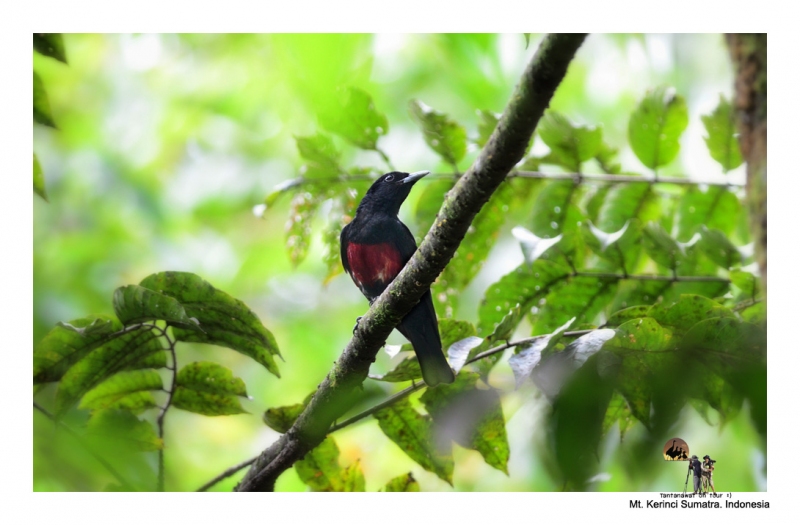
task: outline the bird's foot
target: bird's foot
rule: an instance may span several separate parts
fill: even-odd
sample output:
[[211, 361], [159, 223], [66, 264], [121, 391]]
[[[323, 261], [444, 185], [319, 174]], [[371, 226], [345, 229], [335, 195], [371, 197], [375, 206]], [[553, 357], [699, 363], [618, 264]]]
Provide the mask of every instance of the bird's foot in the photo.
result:
[[362, 316], [358, 316], [355, 324], [353, 328], [353, 332], [354, 334], [359, 325], [359, 323], [362, 318]]

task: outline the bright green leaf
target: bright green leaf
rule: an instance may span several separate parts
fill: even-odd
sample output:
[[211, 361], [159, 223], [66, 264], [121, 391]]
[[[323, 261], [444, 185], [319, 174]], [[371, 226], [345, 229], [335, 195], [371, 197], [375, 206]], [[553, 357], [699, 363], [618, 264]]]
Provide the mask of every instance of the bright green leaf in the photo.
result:
[[311, 136], [306, 137], [298, 136], [294, 136], [300, 154], [304, 159], [333, 171], [335, 176], [338, 172], [341, 153], [337, 150], [330, 137], [321, 133]]
[[288, 431], [305, 408], [305, 404], [300, 403], [291, 405], [267, 409], [262, 416], [264, 423], [270, 428], [280, 433], [284, 433]]
[[655, 262], [661, 266], [674, 271], [684, 258], [684, 254], [677, 243], [658, 223], [650, 222], [643, 228], [642, 243], [644, 249], [647, 253]]
[[680, 147], [679, 139], [688, 124], [688, 110], [684, 99], [679, 95], [675, 94], [673, 90], [662, 87], [649, 91], [630, 117], [628, 129], [628, 136], [631, 147], [638, 158], [645, 166], [654, 170], [671, 162], [677, 156]]
[[35, 122], [54, 128], [56, 128], [51, 112], [47, 95], [43, 83], [38, 75], [34, 71], [33, 76], [33, 118]]
[[33, 155], [33, 186], [34, 192], [46, 201], [48, 201], [46, 192], [44, 174], [40, 164], [35, 153]]
[[286, 246], [291, 262], [295, 267], [305, 260], [308, 253], [312, 230], [311, 227], [311, 222], [318, 206], [322, 200], [319, 195], [313, 195], [307, 192], [300, 192], [295, 195], [292, 200], [288, 219], [285, 227], [286, 235]]
[[677, 302], [666, 301], [653, 305], [649, 310], [647, 315], [655, 320], [661, 325], [670, 328], [674, 331], [684, 333], [697, 323], [703, 320], [718, 317], [735, 317], [732, 311], [716, 302], [703, 296], [697, 295], [683, 294]]
[[448, 163], [454, 166], [466, 155], [467, 138], [466, 129], [443, 113], [436, 111], [417, 100], [410, 100], [409, 105], [411, 113], [423, 130], [425, 142]]
[[125, 410], [108, 409], [95, 411], [87, 424], [87, 437], [93, 440], [112, 441], [115, 445], [139, 451], [155, 451], [163, 448], [163, 441], [158, 437], [152, 424], [146, 421], [139, 420], [132, 412]]
[[181, 304], [173, 298], [143, 287], [135, 285], [129, 285], [118, 288], [114, 291], [113, 302], [115, 313], [125, 326], [155, 320], [163, 320], [172, 325], [194, 330], [199, 330], [198, 322], [189, 318]]
[[708, 135], [704, 138], [712, 158], [720, 163], [725, 173], [741, 165], [743, 161], [739, 147], [735, 115], [734, 110], [730, 103], [720, 94], [720, 102], [711, 114], [700, 116]]
[[600, 150], [602, 143], [602, 129], [593, 127], [573, 125], [565, 116], [549, 109], [540, 120], [537, 129], [539, 135], [552, 152], [548, 157], [550, 163], [558, 164], [573, 172], [580, 172], [581, 164], [595, 156]]
[[677, 211], [677, 239], [685, 242], [691, 238], [700, 226], [705, 226], [710, 229], [715, 229], [729, 235], [733, 230], [740, 214], [741, 204], [735, 194], [726, 188], [719, 186], [713, 186], [706, 189], [690, 188], [681, 199]]
[[316, 447], [309, 452], [299, 461], [295, 462], [295, 469], [300, 479], [316, 492], [361, 492], [365, 491], [363, 474], [357, 462], [344, 469], [339, 465], [339, 449], [332, 436], [328, 436]]
[[564, 283], [553, 287], [546, 297], [544, 304], [538, 307], [538, 311], [535, 315], [536, 321], [532, 335], [546, 334], [555, 330], [571, 318], [575, 317], [578, 324], [591, 323], [594, 318], [611, 300], [616, 292], [617, 279], [586, 276], [577, 276]]
[[329, 108], [319, 114], [320, 123], [326, 129], [341, 136], [359, 148], [371, 150], [376, 149], [378, 138], [388, 132], [388, 122], [385, 115], [377, 111], [370, 95], [361, 89], [353, 87], [346, 87], [337, 89], [337, 107]]
[[704, 252], [706, 256], [722, 268], [728, 269], [741, 262], [741, 255], [739, 251], [730, 241], [725, 234], [717, 230], [710, 230], [703, 225], [700, 230], [701, 239], [697, 246]]
[[757, 296], [760, 291], [758, 280], [752, 273], [740, 270], [733, 270], [729, 273], [729, 277], [734, 285], [738, 287], [744, 294], [752, 298]]

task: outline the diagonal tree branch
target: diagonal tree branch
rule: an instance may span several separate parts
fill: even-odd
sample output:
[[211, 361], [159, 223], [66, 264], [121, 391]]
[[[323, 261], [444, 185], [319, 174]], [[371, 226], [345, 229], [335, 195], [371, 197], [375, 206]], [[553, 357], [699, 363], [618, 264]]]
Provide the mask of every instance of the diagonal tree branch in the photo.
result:
[[447, 195], [435, 221], [419, 248], [400, 274], [375, 302], [361, 320], [350, 342], [292, 428], [259, 456], [236, 489], [240, 491], [273, 490], [276, 478], [323, 440], [334, 421], [350, 407], [358, 394], [378, 351], [399, 321], [417, 303], [452, 257], [476, 215], [524, 154], [528, 142], [539, 120], [564, 76], [571, 60], [585, 38], [584, 34], [551, 34], [546, 37], [527, 67], [496, 129], [475, 162]]

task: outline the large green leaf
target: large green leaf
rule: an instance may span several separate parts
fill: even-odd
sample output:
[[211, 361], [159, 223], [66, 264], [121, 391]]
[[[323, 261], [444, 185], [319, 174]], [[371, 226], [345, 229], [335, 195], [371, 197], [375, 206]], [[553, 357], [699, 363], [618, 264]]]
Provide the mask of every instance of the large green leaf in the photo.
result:
[[664, 301], [654, 305], [649, 309], [647, 316], [654, 319], [661, 325], [669, 328], [676, 332], [684, 333], [697, 323], [704, 320], [719, 317], [735, 317], [734, 313], [729, 309], [710, 299], [699, 295], [683, 294], [678, 301]]
[[133, 368], [138, 368], [137, 364], [141, 361], [149, 358], [153, 354], [163, 354], [164, 350], [159, 340], [159, 335], [154, 330], [144, 327], [123, 333], [111, 339], [104, 340], [101, 345], [93, 349], [64, 373], [59, 384], [55, 400], [56, 412], [59, 416], [65, 412], [87, 392], [111, 376], [120, 371]]
[[704, 138], [712, 158], [722, 165], [723, 171], [727, 172], [739, 166], [743, 162], [739, 146], [735, 115], [734, 110], [730, 103], [720, 93], [720, 102], [710, 115], [703, 115], [701, 118], [708, 136]]
[[81, 400], [79, 408], [92, 410], [107, 409], [126, 409], [135, 413], [156, 406], [155, 399], [150, 391], [163, 389], [163, 384], [160, 376], [155, 370], [149, 369], [142, 370], [122, 371], [110, 377], [85, 394]]
[[50, 331], [35, 348], [33, 356], [33, 376], [34, 384], [57, 381], [61, 378], [68, 369], [90, 352], [111, 338], [113, 333], [122, 329], [122, 325], [115, 319], [101, 314], [73, 320], [68, 323], [61, 323]]
[[595, 316], [605, 308], [616, 292], [617, 279], [586, 276], [577, 276], [564, 283], [553, 287], [546, 297], [543, 305], [538, 308], [538, 312], [535, 316], [536, 321], [532, 335], [551, 333], [574, 316], [578, 325], [585, 323], [591, 323]]
[[638, 158], [645, 166], [654, 170], [671, 162], [677, 156], [680, 147], [679, 139], [688, 124], [688, 110], [684, 99], [671, 89], [661, 87], [648, 92], [630, 117], [628, 129], [628, 136], [631, 147]]
[[467, 139], [466, 129], [445, 114], [434, 110], [418, 100], [410, 100], [409, 107], [412, 115], [422, 128], [425, 142], [449, 164], [456, 166], [466, 153]]
[[295, 469], [300, 479], [316, 492], [361, 492], [365, 491], [364, 477], [359, 465], [355, 463], [347, 468], [342, 468], [339, 463], [339, 450], [332, 436], [328, 436], [316, 447], [309, 452], [299, 461], [295, 462]]
[[430, 416], [424, 416], [415, 410], [408, 399], [404, 399], [380, 410], [374, 414], [382, 431], [412, 459], [425, 469], [435, 474], [443, 480], [452, 485], [452, 477], [454, 465], [450, 451], [439, 450], [432, 438], [432, 424]]
[[478, 335], [489, 335], [512, 308], [519, 304], [523, 312], [527, 312], [535, 302], [546, 295], [551, 287], [571, 274], [571, 270], [564, 265], [540, 258], [532, 264], [524, 263], [488, 288], [479, 308], [479, 314]]
[[190, 319], [187, 315], [182, 305], [176, 299], [141, 286], [133, 285], [128, 285], [116, 289], [113, 298], [113, 305], [115, 312], [124, 325], [129, 325], [154, 320], [164, 320], [171, 325], [193, 330], [199, 330], [198, 321]]
[[97, 440], [103, 443], [111, 442], [116, 446], [141, 451], [151, 451], [163, 449], [163, 441], [158, 437], [152, 424], [147, 421], [140, 420], [132, 412], [125, 410], [108, 409], [96, 411], [89, 420], [87, 427], [87, 437], [92, 441]]
[[581, 164], [597, 155], [602, 145], [602, 129], [593, 127], [573, 125], [565, 116], [549, 109], [540, 120], [537, 129], [539, 135], [551, 151], [547, 162], [560, 165], [574, 172], [580, 172]]
[[33, 118], [35, 122], [55, 128], [56, 126], [52, 117], [50, 106], [46, 92], [43, 83], [38, 75], [34, 71], [33, 76]]
[[35, 153], [33, 155], [33, 186], [34, 192], [46, 201], [48, 201], [46, 192], [44, 174], [40, 164]]
[[677, 240], [684, 242], [688, 241], [701, 226], [722, 231], [724, 234], [729, 234], [733, 231], [740, 213], [741, 204], [735, 194], [726, 188], [719, 186], [713, 186], [706, 189], [691, 187], [681, 199], [677, 211]]
[[388, 132], [388, 122], [385, 115], [377, 111], [370, 95], [361, 89], [353, 87], [346, 87], [337, 89], [337, 105], [333, 108], [327, 108], [319, 114], [320, 123], [326, 129], [341, 136], [359, 148], [372, 150], [376, 149], [378, 138]]
[[174, 327], [173, 332], [178, 341], [205, 343], [227, 347], [253, 358], [273, 374], [279, 376], [278, 368], [272, 356], [280, 355], [276, 341], [270, 331], [266, 329], [256, 315], [243, 302], [216, 288], [195, 274], [184, 272], [162, 272], [147, 277], [139, 284], [144, 287], [177, 299], [183, 306], [188, 316], [197, 319], [202, 332]]
[[247, 397], [245, 383], [239, 378], [235, 377], [230, 370], [212, 362], [195, 362], [183, 367], [178, 373], [176, 379], [176, 389], [173, 394], [172, 405], [181, 409], [200, 414], [211, 416], [246, 413], [236, 396]]
[[505, 427], [505, 420], [500, 402], [500, 397], [496, 390], [483, 390], [475, 388], [480, 374], [469, 372], [461, 372], [454, 383], [426, 390], [421, 399], [433, 419], [439, 434], [443, 434], [465, 447], [478, 451], [489, 465], [507, 474], [507, 465], [510, 452]]
[[54, 58], [66, 64], [67, 60], [62, 35], [59, 33], [33, 33], [33, 47], [35, 50], [43, 55]]

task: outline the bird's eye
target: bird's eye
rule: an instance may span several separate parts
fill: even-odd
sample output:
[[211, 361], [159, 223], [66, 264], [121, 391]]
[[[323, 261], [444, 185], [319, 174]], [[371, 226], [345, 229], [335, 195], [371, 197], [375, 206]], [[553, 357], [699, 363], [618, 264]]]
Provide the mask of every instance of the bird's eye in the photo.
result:
[[386, 182], [390, 182], [394, 180], [394, 175], [388, 175], [385, 179]]

